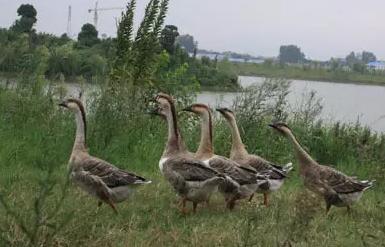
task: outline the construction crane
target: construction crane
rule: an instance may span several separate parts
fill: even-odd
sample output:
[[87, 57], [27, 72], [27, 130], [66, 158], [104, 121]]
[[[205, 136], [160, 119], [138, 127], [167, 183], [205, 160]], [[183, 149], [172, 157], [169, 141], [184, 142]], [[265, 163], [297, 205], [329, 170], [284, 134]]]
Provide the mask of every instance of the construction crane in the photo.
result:
[[72, 9], [71, 11], [71, 6], [70, 4], [68, 8], [68, 12], [67, 27], [67, 37], [71, 38], [72, 35], [71, 30], [71, 15]]
[[98, 8], [98, 1], [96, 1], [95, 4], [95, 8], [91, 9], [88, 9], [89, 14], [90, 13], [92, 12], [94, 13], [94, 17], [93, 19], [95, 28], [97, 29], [98, 17], [98, 12], [100, 11], [117, 10], [121, 10], [125, 9], [122, 7], [118, 7], [102, 8]]

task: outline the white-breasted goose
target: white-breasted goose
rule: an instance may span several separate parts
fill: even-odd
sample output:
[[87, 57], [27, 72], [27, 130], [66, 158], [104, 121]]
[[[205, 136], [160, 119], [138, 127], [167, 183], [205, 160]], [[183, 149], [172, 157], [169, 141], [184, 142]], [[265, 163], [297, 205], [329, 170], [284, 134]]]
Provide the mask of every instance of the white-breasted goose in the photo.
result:
[[68, 99], [59, 104], [59, 105], [69, 110], [75, 114], [76, 126], [76, 135], [68, 166], [69, 166], [70, 177], [73, 182], [91, 195], [99, 199], [99, 206], [103, 202], [107, 203], [117, 213], [115, 203], [121, 202], [129, 198], [133, 190], [136, 186], [150, 183], [152, 182], [131, 172], [124, 171], [105, 161], [89, 155], [86, 145], [86, 115], [83, 105], [80, 100], [74, 99]]
[[287, 138], [292, 144], [299, 163], [299, 167], [300, 175], [306, 188], [323, 197], [326, 203], [326, 212], [328, 213], [332, 205], [339, 207], [347, 207], [348, 211], [350, 211], [350, 206], [360, 199], [364, 191], [373, 186], [374, 181], [363, 180], [365, 181], [359, 180], [355, 177], [351, 177], [331, 167], [319, 164], [310, 156], [300, 144], [289, 127], [284, 123], [276, 123], [268, 125]]
[[194, 213], [199, 202], [208, 202], [211, 194], [217, 190], [219, 184], [224, 181], [224, 176], [206, 165], [201, 161], [197, 159], [188, 151], [180, 134], [178, 127], [175, 105], [172, 97], [163, 93], [159, 93], [155, 98], [157, 105], [156, 109], [153, 110], [152, 113], [160, 116], [167, 121], [168, 129], [168, 137], [163, 154], [160, 159], [159, 163], [159, 167], [162, 174], [181, 198], [181, 213], [187, 213], [186, 206], [186, 202], [189, 201], [193, 202], [193, 209]]
[[[236, 121], [235, 116], [233, 112], [227, 108], [219, 108], [215, 110], [220, 112], [222, 116], [226, 119], [229, 126], [231, 130], [232, 140], [232, 145], [230, 155], [230, 159], [235, 161], [242, 166], [255, 169], [258, 172], [262, 174], [267, 176], [268, 183], [259, 186], [257, 192], [259, 193], [263, 193], [264, 197], [264, 205], [267, 206], [269, 205], [268, 195], [273, 192], [279, 189], [282, 185], [288, 173], [292, 168], [292, 163], [289, 163], [284, 166], [281, 166], [268, 161], [261, 157], [253, 154], [249, 154], [246, 149], [242, 141]], [[250, 200], [253, 199], [251, 195]]]
[[234, 161], [222, 156], [217, 155], [214, 153], [213, 140], [213, 132], [212, 115], [209, 107], [204, 104], [194, 104], [182, 110], [192, 112], [200, 116], [201, 120], [201, 137], [199, 146], [194, 156], [215, 170], [226, 175], [227, 177], [227, 181], [219, 186], [219, 190], [224, 195], [228, 209], [233, 209], [237, 200], [250, 197], [257, 189], [259, 185], [267, 182], [264, 176], [259, 175], [254, 169], [250, 169], [240, 166]]

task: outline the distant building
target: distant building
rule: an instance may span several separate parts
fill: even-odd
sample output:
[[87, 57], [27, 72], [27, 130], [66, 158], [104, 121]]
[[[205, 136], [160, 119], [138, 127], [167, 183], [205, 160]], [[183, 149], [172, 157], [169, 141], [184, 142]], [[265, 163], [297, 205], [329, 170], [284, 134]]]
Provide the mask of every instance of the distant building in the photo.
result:
[[[210, 60], [214, 60], [221, 61], [226, 59], [231, 62], [242, 63], [244, 62], [249, 63], [262, 63], [266, 60], [262, 58], [250, 58], [252, 59], [245, 58], [233, 57], [226, 54], [227, 55], [221, 54], [223, 53], [211, 52], [200, 52], [196, 54], [196, 58], [201, 59], [202, 57], [206, 57], [210, 59]], [[193, 55], [193, 53], [189, 53], [189, 56], [192, 57]]]
[[371, 62], [366, 65], [368, 69], [375, 70], [385, 70], [385, 62], [381, 61], [373, 61], [375, 62]]

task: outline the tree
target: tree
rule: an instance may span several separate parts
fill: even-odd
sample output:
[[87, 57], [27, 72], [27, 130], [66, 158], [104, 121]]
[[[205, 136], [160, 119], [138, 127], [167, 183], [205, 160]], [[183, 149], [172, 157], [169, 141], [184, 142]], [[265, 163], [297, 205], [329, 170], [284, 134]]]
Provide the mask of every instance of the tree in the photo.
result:
[[362, 62], [366, 64], [372, 62], [376, 61], [377, 60], [375, 55], [371, 52], [363, 51], [362, 54]]
[[81, 30], [78, 35], [78, 41], [80, 46], [83, 46], [90, 47], [98, 43], [99, 41], [98, 36], [98, 32], [95, 27], [91, 24], [87, 23], [82, 26]]
[[164, 29], [162, 30], [160, 39], [160, 43], [163, 49], [165, 49], [169, 54], [173, 54], [175, 50], [175, 45], [176, 39], [179, 35], [178, 29], [176, 26], [172, 25], [166, 25]]
[[36, 15], [37, 17], [37, 12], [33, 5], [27, 4], [22, 4], [17, 10], [18, 16], [20, 16], [20, 19], [15, 21], [15, 22], [11, 28], [11, 30], [18, 32], [31, 33], [33, 30], [33, 26], [36, 22], [37, 20]]
[[353, 71], [357, 72], [362, 73], [366, 72], [366, 65], [361, 62], [356, 62], [358, 63], [354, 63], [352, 67]]
[[347, 55], [345, 59], [346, 59], [347, 64], [351, 67], [353, 67], [353, 65], [359, 62], [358, 59], [353, 51], [348, 55]]
[[286, 46], [281, 46], [280, 48], [279, 55], [279, 59], [281, 63], [300, 63], [304, 61], [305, 60], [305, 56], [304, 53], [302, 53], [300, 48], [294, 45], [290, 45]]
[[186, 35], [181, 35], [177, 37], [176, 42], [178, 44], [182, 47], [189, 53], [193, 53], [195, 48], [195, 44], [194, 37], [188, 34], [184, 34]]

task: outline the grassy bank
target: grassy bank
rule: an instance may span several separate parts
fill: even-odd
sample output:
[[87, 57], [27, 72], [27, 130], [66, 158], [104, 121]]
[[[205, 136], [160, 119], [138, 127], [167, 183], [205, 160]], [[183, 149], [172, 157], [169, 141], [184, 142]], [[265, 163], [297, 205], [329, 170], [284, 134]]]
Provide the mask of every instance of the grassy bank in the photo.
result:
[[323, 81], [347, 83], [359, 83], [366, 84], [385, 85], [385, 74], [377, 73], [368, 73], [348, 72], [339, 70], [337, 71], [333, 71], [325, 69], [307, 68], [302, 68], [290, 66], [285, 66], [261, 64], [243, 63], [231, 63], [226, 61], [218, 64], [219, 70], [228, 71], [239, 75], [248, 76], [278, 77], [280, 78], [295, 79], [306, 80]]
[[[323, 202], [304, 189], [298, 176], [298, 167], [295, 162], [295, 170], [280, 191], [272, 195], [270, 208], [260, 206], [261, 200], [260, 196], [252, 203], [241, 202], [232, 213], [225, 210], [222, 198], [217, 195], [212, 199], [209, 207], [200, 207], [196, 215], [181, 216], [177, 209], [177, 197], [158, 172], [158, 161], [163, 149], [167, 131], [160, 119], [147, 116], [132, 102], [140, 102], [123, 95], [94, 100], [93, 105], [88, 108], [89, 116], [88, 145], [92, 154], [107, 160], [122, 168], [132, 170], [152, 180], [152, 184], [139, 189], [133, 200], [118, 205], [120, 215], [116, 215], [106, 206], [97, 209], [97, 201], [66, 182], [66, 165], [71, 151], [75, 128], [72, 115], [56, 106], [57, 100], [51, 95], [46, 95], [26, 89], [0, 90], [0, 246], [25, 246], [32, 241], [36, 246], [249, 246], [379, 246], [385, 242], [385, 188], [384, 180], [385, 138], [359, 126], [325, 125], [321, 122], [314, 122], [311, 109], [307, 108], [296, 112], [286, 112], [284, 97], [286, 88], [278, 88], [269, 84], [256, 88], [241, 96], [235, 108], [248, 150], [280, 163], [294, 161], [292, 150], [286, 141], [265, 126], [273, 119], [283, 119], [291, 125], [303, 144], [319, 162], [334, 165], [345, 172], [363, 178], [377, 179], [376, 187], [367, 192], [359, 203], [353, 207], [352, 215], [348, 215], [344, 209], [334, 208], [329, 216], [325, 218]], [[195, 150], [199, 136], [199, 123], [188, 114], [180, 114], [182, 132], [190, 149]], [[227, 155], [230, 147], [229, 131], [225, 123], [218, 118], [215, 122], [215, 144], [217, 153]], [[178, 103], [180, 108], [188, 103]], [[186, 98], [178, 102], [188, 102]]]

